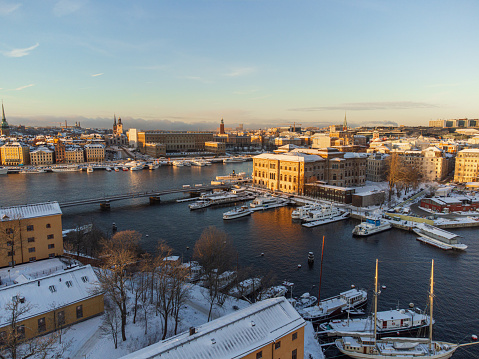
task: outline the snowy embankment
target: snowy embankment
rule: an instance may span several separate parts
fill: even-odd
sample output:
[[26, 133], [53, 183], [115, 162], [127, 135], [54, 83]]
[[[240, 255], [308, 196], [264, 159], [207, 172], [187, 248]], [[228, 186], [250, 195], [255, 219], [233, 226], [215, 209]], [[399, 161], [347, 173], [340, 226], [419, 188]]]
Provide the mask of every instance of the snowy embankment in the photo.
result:
[[[62, 341], [71, 341], [71, 345], [63, 357], [73, 359], [116, 359], [159, 341], [163, 332], [161, 317], [152, 315], [149, 319], [147, 335], [143, 321], [137, 319], [136, 325], [132, 323], [132, 313], [128, 316], [127, 335], [127, 341], [120, 342], [116, 350], [111, 336], [103, 332], [101, 328], [103, 316], [90, 319], [71, 327], [62, 337]], [[188, 299], [182, 309], [178, 333], [185, 331], [192, 327], [196, 327], [207, 322], [209, 307], [207, 299], [207, 289], [192, 284]], [[311, 323], [307, 323], [305, 330], [305, 359], [324, 359], [318, 343], [314, 337], [314, 331]], [[212, 318], [215, 319], [235, 311], [250, 306], [248, 302], [227, 296], [223, 306], [213, 305]], [[173, 336], [174, 322], [172, 319], [169, 324], [168, 337]]]

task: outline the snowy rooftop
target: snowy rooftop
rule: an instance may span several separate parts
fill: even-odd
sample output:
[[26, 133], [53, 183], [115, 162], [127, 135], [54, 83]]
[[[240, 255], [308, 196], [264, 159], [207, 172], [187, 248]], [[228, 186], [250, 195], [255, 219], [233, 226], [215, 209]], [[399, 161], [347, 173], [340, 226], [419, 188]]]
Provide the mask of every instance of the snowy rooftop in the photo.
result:
[[366, 153], [360, 153], [350, 152], [346, 152], [344, 156], [344, 158], [364, 158], [368, 157], [368, 154]]
[[262, 301], [242, 310], [232, 313], [196, 328], [196, 333], [191, 335], [185, 332], [166, 340], [152, 345], [123, 357], [125, 359], [144, 359], [161, 358], [165, 359], [182, 358], [196, 359], [211, 358], [220, 359], [225, 358], [239, 358], [251, 353], [285, 335], [304, 326], [305, 322], [298, 313], [284, 297], [280, 297]]
[[47, 203], [31, 204], [18, 206], [8, 207], [0, 207], [0, 221], [8, 221], [16, 219], [21, 219], [32, 218], [55, 215], [61, 215], [62, 213], [58, 202], [45, 202]]
[[266, 153], [255, 156], [255, 158], [268, 159], [287, 161], [298, 162], [309, 162], [324, 161], [324, 159], [317, 155], [311, 155], [299, 152], [287, 152], [289, 153], [280, 154]]
[[[87, 265], [82, 267], [75, 267], [71, 269], [60, 271], [48, 276], [9, 286], [0, 289], [0, 308], [5, 308], [6, 304], [12, 302], [12, 297], [17, 296], [25, 298], [25, 303], [31, 305], [32, 308], [19, 319], [24, 320], [28, 318], [37, 316], [50, 311], [54, 308], [57, 308], [76, 303], [98, 295], [95, 291], [97, 287], [97, 278], [91, 266]], [[0, 327], [7, 325], [8, 317], [3, 315], [0, 319]]]

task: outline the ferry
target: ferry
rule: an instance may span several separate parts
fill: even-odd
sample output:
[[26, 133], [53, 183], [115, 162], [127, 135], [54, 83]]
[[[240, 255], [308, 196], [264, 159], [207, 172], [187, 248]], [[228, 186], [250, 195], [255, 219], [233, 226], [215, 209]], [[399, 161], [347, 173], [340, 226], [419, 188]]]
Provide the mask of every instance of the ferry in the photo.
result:
[[243, 158], [239, 157], [231, 157], [223, 159], [223, 163], [235, 163], [244, 162], [245, 160]]
[[381, 218], [377, 218], [367, 217], [365, 222], [360, 223], [354, 228], [352, 232], [353, 236], [363, 237], [368, 236], [388, 230], [392, 228], [391, 223]]
[[467, 245], [463, 244], [459, 241], [460, 236], [455, 234], [433, 226], [426, 223], [417, 223], [413, 231], [420, 236], [416, 239], [425, 243], [433, 245], [437, 247], [445, 250], [454, 249], [459, 250], [463, 250], [467, 249]]
[[309, 228], [330, 223], [340, 221], [345, 219], [349, 217], [349, 213], [341, 211], [337, 208], [330, 206], [332, 207], [324, 207], [320, 210], [314, 211], [310, 211], [308, 216], [304, 216], [302, 220], [306, 222], [302, 225]]
[[270, 195], [264, 195], [266, 196], [261, 196], [256, 198], [253, 202], [250, 203], [250, 206], [254, 212], [256, 210], [261, 210], [280, 207], [286, 206], [289, 202], [287, 199], [280, 198], [278, 197], [274, 197]]
[[246, 206], [242, 206], [239, 208], [235, 208], [232, 210], [223, 213], [223, 219], [226, 220], [238, 218], [243, 217], [250, 215], [251, 215], [252, 211]]
[[88, 166], [86, 170], [87, 173], [90, 173], [94, 171], [93, 166]]
[[8, 168], [6, 167], [0, 166], [0, 175], [3, 175], [8, 173]]
[[199, 200], [189, 205], [189, 209], [191, 210], [195, 210], [205, 208], [211, 206], [212, 202], [208, 200]]
[[81, 170], [79, 166], [75, 165], [69, 165], [71, 166], [66, 165], [68, 166], [56, 166], [51, 168], [52, 172], [76, 172]]
[[317, 203], [313, 204], [310, 204], [303, 206], [300, 207], [292, 211], [292, 212], [291, 216], [293, 220], [300, 220], [304, 217], [311, 211], [320, 210], [321, 208], [321, 204]]
[[45, 170], [41, 168], [37, 168], [31, 167], [33, 168], [26, 168], [20, 171], [20, 173], [25, 174], [31, 174], [42, 173], [46, 173], [46, 170]]

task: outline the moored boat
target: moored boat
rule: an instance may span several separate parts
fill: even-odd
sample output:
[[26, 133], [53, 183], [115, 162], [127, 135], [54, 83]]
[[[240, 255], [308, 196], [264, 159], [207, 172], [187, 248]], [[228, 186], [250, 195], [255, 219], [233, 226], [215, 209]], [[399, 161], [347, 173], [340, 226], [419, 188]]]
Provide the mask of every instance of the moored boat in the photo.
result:
[[0, 175], [3, 175], [8, 173], [8, 168], [3, 166], [0, 166]]
[[354, 228], [352, 232], [353, 236], [363, 237], [368, 236], [388, 230], [392, 228], [392, 224], [384, 219], [379, 218], [367, 217], [365, 222], [360, 223]]
[[232, 210], [223, 213], [223, 219], [226, 220], [238, 218], [246, 216], [251, 215], [252, 211], [246, 206], [242, 206], [238, 208], [235, 208]]
[[211, 201], [207, 200], [199, 200], [193, 203], [188, 206], [190, 210], [195, 210], [205, 208], [211, 206]]
[[289, 202], [287, 199], [280, 198], [278, 197], [274, 197], [270, 195], [264, 195], [266, 196], [262, 196], [258, 197], [250, 203], [250, 206], [253, 211], [260, 210], [268, 209], [286, 206]]
[[339, 221], [343, 220], [349, 217], [349, 213], [336, 210], [338, 211], [322, 211], [312, 216], [312, 220], [302, 224], [305, 227], [309, 228], [318, 226]]
[[82, 170], [76, 165], [67, 165], [65, 166], [56, 166], [51, 168], [52, 172], [76, 172]]
[[463, 244], [459, 241], [460, 236], [455, 234], [433, 226], [425, 223], [417, 223], [413, 231], [420, 236], [417, 240], [427, 243], [446, 250], [450, 249], [463, 250], [467, 249], [467, 245]]

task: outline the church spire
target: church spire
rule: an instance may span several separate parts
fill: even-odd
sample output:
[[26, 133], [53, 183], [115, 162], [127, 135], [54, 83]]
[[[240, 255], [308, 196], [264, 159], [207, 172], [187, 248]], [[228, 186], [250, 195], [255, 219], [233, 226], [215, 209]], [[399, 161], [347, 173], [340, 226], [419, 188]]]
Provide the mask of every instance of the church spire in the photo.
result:
[[343, 130], [347, 130], [348, 126], [347, 126], [346, 111], [345, 114], [343, 126]]
[[2, 102], [2, 123], [5, 122], [6, 122], [5, 114], [4, 110], [3, 99]]
[[113, 126], [116, 126], [117, 122], [116, 121], [116, 114], [114, 114], [114, 122]]
[[2, 118], [0, 130], [0, 135], [4, 135], [8, 136], [10, 132], [8, 123], [7, 123], [4, 110], [3, 99], [2, 102]]

